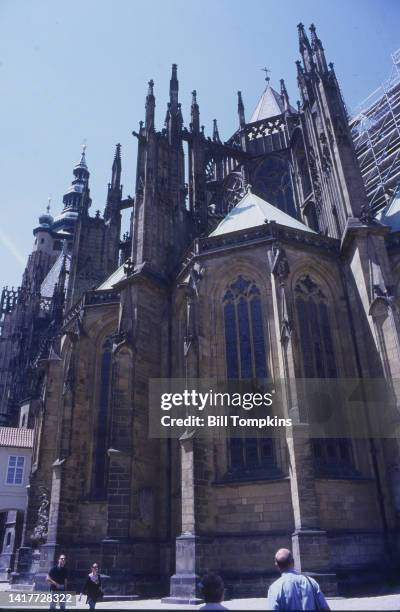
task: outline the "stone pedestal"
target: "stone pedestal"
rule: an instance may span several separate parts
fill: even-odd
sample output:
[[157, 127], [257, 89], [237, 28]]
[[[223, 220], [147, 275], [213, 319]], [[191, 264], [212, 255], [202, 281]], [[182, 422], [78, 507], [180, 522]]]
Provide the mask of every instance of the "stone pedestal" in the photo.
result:
[[[45, 591], [49, 590], [49, 584], [46, 580], [46, 577], [51, 568], [56, 564], [60, 555], [64, 552], [60, 545], [55, 543], [42, 544], [39, 550], [34, 551], [32, 555], [32, 560], [31, 571], [34, 576], [34, 585], [35, 591]], [[68, 569], [68, 557], [67, 555], [66, 566]]]
[[198, 573], [200, 569], [199, 565], [201, 556], [201, 541], [199, 537], [189, 533], [185, 533], [176, 539], [176, 573], [171, 577], [170, 584], [170, 596], [162, 599], [162, 603], [185, 604], [198, 604], [202, 602], [199, 582], [200, 584], [200, 577]]
[[292, 535], [292, 541], [293, 553], [296, 569], [303, 572], [306, 571], [328, 571], [330, 567], [329, 551], [326, 531], [317, 529], [298, 529]]
[[103, 577], [104, 589], [107, 595], [119, 594], [122, 595], [131, 595], [135, 592], [134, 567], [132, 544], [122, 540], [107, 538], [101, 542], [101, 572]]
[[295, 566], [297, 570], [316, 579], [325, 595], [332, 596], [337, 596], [337, 579], [336, 574], [331, 572], [331, 566], [327, 536], [325, 530], [313, 529], [298, 529], [292, 535], [292, 549], [295, 562]]
[[16, 570], [11, 573], [11, 584], [31, 584], [33, 580], [33, 576], [31, 572], [32, 558], [33, 551], [32, 547], [28, 546], [21, 546], [18, 550], [16, 557]]

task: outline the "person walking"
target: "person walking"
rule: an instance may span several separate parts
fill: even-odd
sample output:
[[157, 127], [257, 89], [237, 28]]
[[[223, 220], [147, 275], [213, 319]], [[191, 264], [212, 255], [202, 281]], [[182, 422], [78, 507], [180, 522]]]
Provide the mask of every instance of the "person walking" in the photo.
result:
[[268, 592], [268, 609], [273, 610], [289, 611], [298, 610], [330, 610], [323, 594], [317, 582], [312, 578], [304, 575], [294, 569], [294, 559], [291, 551], [287, 549], [279, 549], [275, 555], [275, 563], [282, 576], [270, 585]]
[[[45, 580], [49, 583], [51, 592], [54, 597], [50, 604], [50, 609], [56, 609], [58, 602], [61, 610], [65, 610], [66, 606], [65, 599], [63, 599], [66, 595], [65, 593], [67, 589], [67, 580], [68, 574], [66, 566], [66, 554], [61, 554], [56, 565], [51, 568]], [[55, 597], [57, 594], [59, 597]]]
[[103, 598], [103, 594], [100, 574], [99, 571], [99, 567], [97, 563], [93, 563], [91, 567], [91, 571], [88, 575], [85, 583], [82, 589], [82, 594], [86, 594], [87, 598], [86, 602], [89, 606], [89, 610], [94, 610], [97, 602]]

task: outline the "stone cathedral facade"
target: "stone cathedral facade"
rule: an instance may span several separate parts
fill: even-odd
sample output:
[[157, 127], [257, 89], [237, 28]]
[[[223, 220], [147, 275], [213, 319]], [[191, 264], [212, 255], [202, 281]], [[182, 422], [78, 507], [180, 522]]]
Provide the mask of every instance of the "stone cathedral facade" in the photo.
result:
[[[28, 505], [12, 581], [40, 586], [50, 565], [60, 552], [67, 553], [72, 582], [78, 584], [93, 560], [98, 561], [112, 593], [160, 593], [174, 601], [187, 601], [197, 596], [199, 577], [206, 569], [220, 572], [233, 596], [265, 595], [267, 584], [274, 579], [274, 551], [281, 546], [292, 547], [299, 570], [316, 573], [328, 592], [355, 576], [367, 578], [381, 565], [382, 555], [399, 560], [400, 468], [398, 440], [311, 439], [304, 426], [300, 436], [294, 428], [283, 441], [260, 438], [208, 441], [191, 435], [175, 441], [148, 438], [148, 385], [152, 378], [215, 378], [222, 379], [377, 378], [390, 382], [400, 376], [399, 321], [400, 234], [371, 216], [337, 79], [313, 25], [309, 37], [300, 23], [297, 74], [301, 100], [295, 108], [290, 104], [283, 79], [278, 93], [268, 82], [250, 121], [246, 118], [242, 95], [238, 92], [238, 129], [228, 141], [221, 141], [216, 121], [210, 138], [204, 132], [195, 90], [192, 95], [190, 122], [185, 126], [179, 99], [177, 65], [173, 66], [164, 128], [156, 127], [154, 84], [150, 80], [145, 105], [145, 118], [135, 135], [138, 147], [135, 195], [124, 198], [121, 182], [121, 150], [117, 145], [104, 213], [90, 214], [89, 172], [84, 152], [58, 216], [42, 215], [34, 232], [35, 242], [20, 289], [3, 291], [0, 354], [0, 414], [3, 424], [35, 427]], [[131, 231], [120, 237], [122, 209], [131, 209]], [[391, 217], [396, 216], [396, 201], [391, 202]]]

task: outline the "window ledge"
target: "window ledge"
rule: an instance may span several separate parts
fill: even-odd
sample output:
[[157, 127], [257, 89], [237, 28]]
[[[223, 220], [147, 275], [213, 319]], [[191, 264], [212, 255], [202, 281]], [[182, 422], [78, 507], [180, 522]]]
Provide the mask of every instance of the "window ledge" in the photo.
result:
[[326, 474], [326, 475], [317, 474], [314, 480], [323, 481], [336, 481], [340, 480], [344, 481], [363, 482], [373, 482], [375, 479], [369, 476], [356, 475], [330, 475]]
[[224, 486], [234, 484], [234, 485], [249, 484], [256, 482], [279, 482], [289, 480], [289, 476], [284, 474], [280, 470], [276, 469], [274, 470], [270, 470], [253, 474], [245, 472], [231, 474], [227, 474], [217, 480], [213, 481], [212, 485], [219, 486]]

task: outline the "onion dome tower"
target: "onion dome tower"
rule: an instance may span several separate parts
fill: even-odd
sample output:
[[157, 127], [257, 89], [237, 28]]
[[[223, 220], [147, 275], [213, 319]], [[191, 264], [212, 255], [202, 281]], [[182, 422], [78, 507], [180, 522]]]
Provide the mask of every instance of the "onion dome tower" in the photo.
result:
[[73, 233], [77, 218], [83, 206], [89, 207], [91, 202], [88, 196], [89, 191], [88, 186], [89, 178], [90, 174], [87, 165], [85, 153], [86, 145], [83, 145], [80, 161], [75, 166], [73, 170], [74, 179], [63, 198], [64, 207], [60, 214], [54, 219], [53, 230], [61, 232]]

